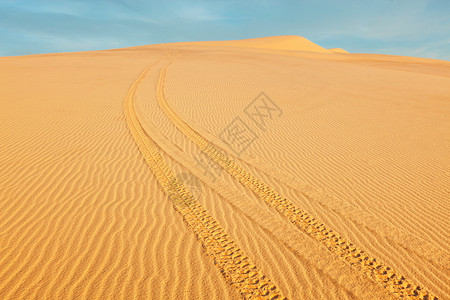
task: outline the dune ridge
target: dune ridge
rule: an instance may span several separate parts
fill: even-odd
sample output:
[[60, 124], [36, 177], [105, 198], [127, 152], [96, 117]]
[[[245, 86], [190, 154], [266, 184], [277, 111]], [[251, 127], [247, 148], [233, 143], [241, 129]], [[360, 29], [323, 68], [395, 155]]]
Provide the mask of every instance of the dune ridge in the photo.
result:
[[331, 49], [327, 49], [330, 51], [336, 53], [350, 53], [344, 49], [340, 48], [329, 48]]
[[210, 41], [188, 42], [184, 42], [174, 43], [174, 45], [190, 45], [213, 46], [228, 46], [250, 48], [255, 48], [271, 50], [305, 51], [309, 52], [326, 53], [331, 53], [332, 50], [326, 49], [303, 37], [294, 35], [288, 35], [284, 36], [276, 36], [256, 38], [235, 40], [223, 41]]

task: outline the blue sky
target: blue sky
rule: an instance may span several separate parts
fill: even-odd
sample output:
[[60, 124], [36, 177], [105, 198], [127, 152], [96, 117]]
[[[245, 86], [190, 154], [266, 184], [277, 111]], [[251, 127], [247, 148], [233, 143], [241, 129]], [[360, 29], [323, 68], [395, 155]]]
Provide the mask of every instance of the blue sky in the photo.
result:
[[0, 56], [18, 55], [70, 51], [97, 50], [167, 42], [236, 39], [280, 35], [298, 35], [303, 36], [326, 48], [340, 47], [355, 53], [378, 53], [414, 56], [450, 60], [450, 0], [323, 0], [307, 1], [271, 0], [247, 1], [221, 0], [198, 1], [104, 0], [61, 0], [57, 1], [41, 0], [0, 0]]

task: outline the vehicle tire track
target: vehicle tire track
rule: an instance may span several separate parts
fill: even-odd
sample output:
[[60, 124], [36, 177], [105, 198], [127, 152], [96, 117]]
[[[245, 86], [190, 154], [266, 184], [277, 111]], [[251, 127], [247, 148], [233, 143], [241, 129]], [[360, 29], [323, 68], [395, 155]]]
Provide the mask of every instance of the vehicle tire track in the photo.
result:
[[383, 285], [390, 293], [401, 298], [416, 299], [438, 299], [420, 286], [414, 284], [408, 280], [402, 275], [343, 238], [306, 212], [298, 208], [290, 201], [280, 195], [267, 185], [247, 171], [232, 159], [226, 156], [213, 145], [212, 143], [191, 127], [182, 119], [178, 115], [169, 105], [165, 97], [164, 86], [167, 69], [173, 61], [173, 60], [164, 66], [161, 70], [157, 88], [157, 99], [160, 107], [177, 128], [193, 142], [206, 154], [243, 185], [248, 188], [268, 205], [275, 208], [278, 212], [285, 216], [291, 223], [328, 248], [328, 250], [339, 256], [351, 265], [365, 274], [379, 284]]
[[134, 97], [139, 86], [152, 66], [156, 65], [159, 61], [147, 67], [139, 76], [129, 89], [124, 102], [124, 110], [128, 126], [145, 160], [170, 200], [175, 210], [182, 215], [183, 219], [194, 232], [197, 238], [201, 243], [207, 255], [212, 257], [226, 281], [236, 288], [245, 299], [285, 299], [278, 287], [271, 282], [251, 261], [224, 230], [190, 193], [186, 187], [179, 181], [158, 151], [156, 147], [141, 125], [137, 117], [134, 106]]

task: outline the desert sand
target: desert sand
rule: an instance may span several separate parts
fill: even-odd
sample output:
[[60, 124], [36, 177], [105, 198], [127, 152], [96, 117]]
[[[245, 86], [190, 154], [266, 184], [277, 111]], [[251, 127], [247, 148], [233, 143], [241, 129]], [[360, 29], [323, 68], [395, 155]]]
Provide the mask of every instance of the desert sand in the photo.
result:
[[384, 55], [350, 53], [340, 48], [326, 49], [300, 36], [282, 36], [244, 40], [161, 44], [109, 50], [0, 58], [0, 215], [0, 299], [397, 299], [450, 299], [449, 207], [450, 189], [450, 62], [430, 59]]

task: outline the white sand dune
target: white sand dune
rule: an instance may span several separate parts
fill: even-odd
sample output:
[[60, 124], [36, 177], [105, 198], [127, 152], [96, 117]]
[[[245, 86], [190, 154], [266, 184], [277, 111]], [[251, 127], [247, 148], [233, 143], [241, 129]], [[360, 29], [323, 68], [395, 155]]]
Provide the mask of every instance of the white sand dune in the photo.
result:
[[[348, 53], [342, 49], [325, 49], [301, 37], [284, 36], [233, 41], [176, 43], [101, 51], [0, 58], [0, 98], [2, 102], [0, 136], [0, 299], [229, 299], [278, 296], [293, 299], [390, 299], [397, 296], [415, 299], [449, 299], [449, 229], [450, 125], [450, 62], [407, 57]], [[257, 138], [239, 153], [223, 132], [238, 118]], [[259, 116], [251, 103], [262, 91], [273, 101], [259, 102]], [[180, 174], [191, 176], [196, 184], [186, 181]]]

